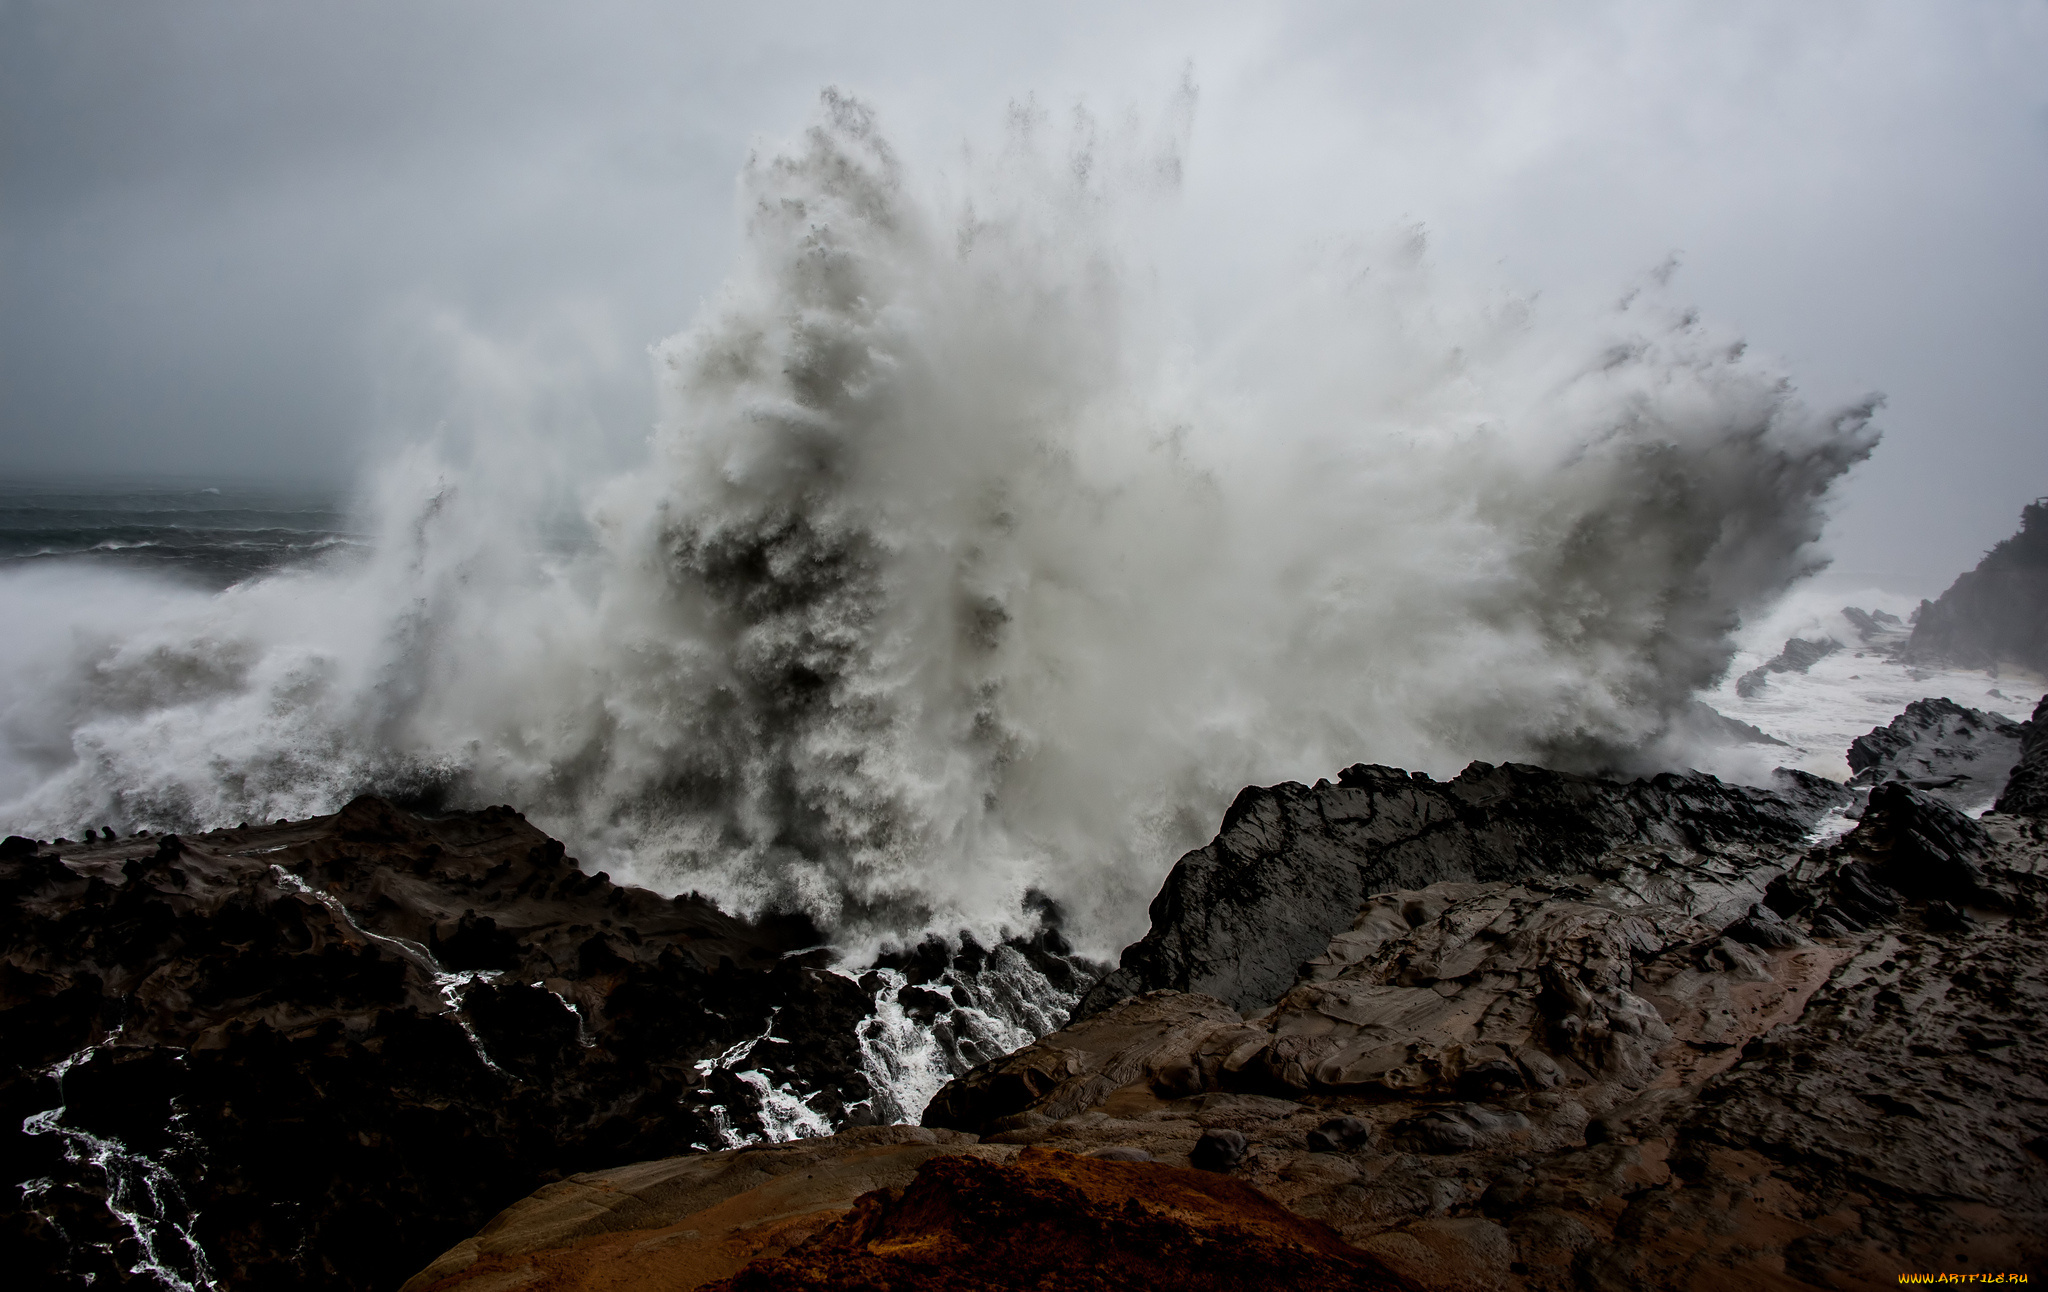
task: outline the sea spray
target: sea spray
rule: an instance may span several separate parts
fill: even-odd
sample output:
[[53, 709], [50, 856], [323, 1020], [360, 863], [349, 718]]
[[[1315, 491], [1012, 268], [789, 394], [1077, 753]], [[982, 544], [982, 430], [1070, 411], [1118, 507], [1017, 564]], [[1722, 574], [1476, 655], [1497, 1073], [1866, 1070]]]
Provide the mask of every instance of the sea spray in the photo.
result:
[[86, 820], [173, 829], [331, 810], [365, 788], [424, 802], [511, 802], [615, 873], [745, 910], [806, 909], [855, 963], [926, 933], [1028, 934], [1033, 891], [1064, 903], [1077, 949], [1100, 958], [1128, 940], [1177, 851], [1206, 839], [1236, 788], [1376, 760], [1447, 773], [1473, 756], [1617, 769], [1654, 764], [1673, 713], [1725, 673], [1736, 626], [1812, 568], [1827, 486], [1873, 447], [1869, 405], [1810, 411], [1783, 378], [1649, 288], [1596, 317], [1464, 286], [1433, 265], [1419, 233], [1331, 252], [1219, 340], [1192, 344], [1141, 250], [1147, 213], [1178, 171], [1171, 151], [1120, 165], [1049, 154], [1028, 129], [944, 194], [921, 185], [859, 103], [828, 93], [816, 126], [742, 175], [744, 246], [729, 283], [689, 329], [656, 350], [663, 408], [645, 463], [592, 491], [587, 546], [565, 551], [542, 523], [559, 481], [544, 426], [508, 422], [466, 455], [425, 443], [390, 461], [373, 488], [371, 553], [253, 582], [55, 643], [22, 668], [42, 689], [8, 697], [13, 829], [54, 833]]

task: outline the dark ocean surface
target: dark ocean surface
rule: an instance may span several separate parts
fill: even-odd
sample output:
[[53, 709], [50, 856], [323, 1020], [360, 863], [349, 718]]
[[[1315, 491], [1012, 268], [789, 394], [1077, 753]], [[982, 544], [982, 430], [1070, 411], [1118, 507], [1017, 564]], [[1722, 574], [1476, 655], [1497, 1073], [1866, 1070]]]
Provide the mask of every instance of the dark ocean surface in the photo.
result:
[[351, 529], [338, 491], [291, 486], [156, 484], [29, 484], [0, 482], [0, 571], [57, 565], [111, 567], [150, 572], [215, 590], [268, 571], [337, 554], [366, 550], [367, 537]]

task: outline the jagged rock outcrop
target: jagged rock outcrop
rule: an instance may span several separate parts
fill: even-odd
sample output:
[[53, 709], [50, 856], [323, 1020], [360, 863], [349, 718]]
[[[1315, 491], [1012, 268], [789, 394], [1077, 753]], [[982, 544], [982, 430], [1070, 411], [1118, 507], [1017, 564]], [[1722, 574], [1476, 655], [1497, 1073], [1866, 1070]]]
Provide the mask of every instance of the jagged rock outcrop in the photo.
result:
[[[2040, 1271], [2048, 1260], [2048, 1045], [2028, 1021], [2048, 1006], [2048, 948], [2039, 934], [2048, 888], [2048, 832], [2003, 817], [1981, 824], [1907, 785], [1878, 786], [1857, 829], [1782, 872], [1763, 866], [1744, 886], [1766, 896], [1728, 920], [1727, 885], [1689, 902], [1641, 901], [1642, 886], [1583, 878], [1440, 884], [1378, 896], [1275, 1005], [1238, 1019], [1215, 1018], [1219, 1002], [1165, 991], [1126, 1001], [957, 1081], [933, 1103], [932, 1120], [1006, 1143], [1139, 1151], [1163, 1163], [1190, 1160], [1204, 1137], [1228, 1129], [1246, 1144], [1231, 1172], [1428, 1288], [1893, 1287], [1901, 1270]], [[1057, 1077], [1030, 1100], [1001, 1076], [1022, 1067]], [[1095, 1074], [1133, 1070], [1144, 1076], [1104, 1095]], [[1864, 896], [1853, 922], [1840, 919], [1848, 892]]]
[[1850, 624], [1863, 644], [1884, 647], [1902, 646], [1910, 635], [1910, 626], [1898, 617], [1880, 609], [1868, 611], [1853, 607], [1844, 607], [1840, 612]]
[[1842, 643], [1830, 637], [1817, 640], [1794, 638], [1787, 640], [1777, 656], [1738, 678], [1736, 685], [1737, 694], [1745, 699], [1753, 697], [1765, 690], [1770, 675], [1791, 672], [1806, 673], [1813, 664], [1842, 648]]
[[[792, 1237], [761, 1244], [776, 1185], [734, 1212], [754, 1219], [731, 1229], [716, 1208], [696, 1207], [684, 1237], [645, 1227], [607, 1238], [580, 1221], [519, 1260], [621, 1288], [669, 1242], [763, 1252], [719, 1287], [1012, 1286], [1013, 1268], [1040, 1274], [1030, 1247], [1008, 1247], [987, 1217], [1009, 1216], [1052, 1251], [1086, 1231], [1116, 1269], [1126, 1217], [997, 1168], [1040, 1162], [1094, 1161], [1134, 1172], [1190, 1167], [1243, 1183], [1420, 1289], [1888, 1288], [1906, 1271], [2048, 1272], [2048, 1041], [2036, 1024], [2048, 1004], [2048, 827], [2023, 815], [1972, 817], [1900, 780], [1873, 786], [1853, 831], [1823, 843], [1793, 832], [1848, 792], [1789, 780], [1758, 842], [1734, 847], [1693, 822], [1696, 844], [1563, 852], [1574, 870], [1446, 880], [1371, 893], [1281, 991], [1248, 1005], [1170, 989], [1128, 996], [953, 1081], [930, 1105], [925, 1132], [954, 1146], [859, 1197], [847, 1187], [806, 1194]], [[806, 1143], [806, 1180], [875, 1150], [844, 1137]], [[1252, 802], [1302, 813], [1326, 789], [1251, 792]], [[526, 1268], [467, 1258], [479, 1291]], [[1029, 1196], [1042, 1212], [1012, 1216], [996, 1203], [1000, 1191]], [[471, 1280], [460, 1270], [407, 1292], [453, 1292]], [[1291, 838], [1339, 857], [1325, 834], [1299, 829]], [[1634, 786], [1586, 791], [1599, 804]], [[604, 1243], [614, 1256], [574, 1264]], [[1369, 768], [1392, 793], [1396, 772]]]
[[2021, 756], [1996, 804], [1996, 810], [2003, 813], [2037, 817], [2048, 816], [2048, 696], [2044, 696], [2031, 717], [2021, 728]]
[[1969, 923], [1961, 908], [1984, 904], [2002, 908], [2024, 901], [2009, 888], [1992, 887], [1982, 865], [1993, 844], [1985, 827], [1943, 801], [1894, 781], [1874, 788], [1854, 834], [1854, 858], [1846, 861], [1834, 852], [1813, 853], [1771, 881], [1765, 905], [1782, 916], [1806, 919], [1820, 935], [1857, 934], [1896, 920], [1905, 898], [1934, 903], [1929, 918], [1962, 928]]
[[2040, 673], [2048, 673], [2048, 497], [2024, 507], [2019, 532], [1994, 546], [1973, 570], [1959, 576], [1938, 600], [1922, 603], [1906, 651], [1908, 656], [1982, 669], [2013, 663]]
[[1854, 739], [1847, 754], [1853, 785], [1865, 786], [1894, 782], [1903, 783], [1970, 810], [1981, 810], [1999, 794], [2020, 759], [2022, 726], [1999, 715], [1962, 706], [1946, 698], [1915, 700], [1889, 724]]
[[869, 1096], [854, 1030], [872, 1006], [860, 987], [820, 968], [819, 934], [803, 919], [735, 920], [698, 897], [667, 898], [581, 871], [561, 846], [505, 807], [428, 819], [362, 798], [334, 817], [199, 835], [43, 845], [10, 837], [0, 854], [0, 1109], [5, 1119], [0, 1266], [38, 1288], [86, 1285], [389, 1288], [510, 1201], [569, 1171], [722, 1145], [724, 1130], [761, 1132], [763, 1088], [806, 1090], [822, 1123]]
[[1632, 859], [1654, 859], [1657, 866], [1741, 865], [1793, 853], [1826, 808], [1849, 802], [1847, 792], [1820, 778], [1785, 772], [1777, 792], [1726, 784], [1712, 777], [1666, 775], [1625, 784], [1524, 766], [1475, 763], [1449, 783], [1381, 766], [1359, 765], [1311, 788], [1292, 783], [1241, 792], [1212, 844], [1179, 860], [1151, 907], [1152, 929], [1124, 953], [1119, 967], [1084, 997], [1077, 1014], [1097, 1012], [1125, 997], [1163, 988], [1215, 996], [1241, 1010], [1272, 1002], [1291, 985], [1304, 961], [1323, 950], [1372, 894], [1444, 881], [1483, 881], [1623, 868]]

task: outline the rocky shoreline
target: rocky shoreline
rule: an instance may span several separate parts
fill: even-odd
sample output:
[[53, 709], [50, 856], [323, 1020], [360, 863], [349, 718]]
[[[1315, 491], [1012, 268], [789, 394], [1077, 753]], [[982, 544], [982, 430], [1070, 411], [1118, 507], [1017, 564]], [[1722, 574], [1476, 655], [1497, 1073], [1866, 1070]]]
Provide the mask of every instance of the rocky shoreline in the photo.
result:
[[[924, 1122], [576, 1176], [513, 1207], [415, 1276], [405, 1292], [494, 1287], [1111, 1287], [1154, 1276], [1161, 1244], [1177, 1245], [1176, 1279], [1198, 1279], [1215, 1252], [1259, 1243], [1259, 1217], [1201, 1205], [1103, 1210], [1099, 1194], [1142, 1199], [1197, 1174], [1244, 1185], [1318, 1229], [1299, 1255], [1334, 1237], [1353, 1264], [1299, 1274], [1300, 1286], [1537, 1289], [1895, 1287], [1900, 1271], [2039, 1272], [2048, 1266], [2048, 1088], [2037, 1021], [2048, 1006], [2048, 819], [2005, 810], [1975, 821], [1923, 786], [1931, 746], [1956, 750], [1953, 706], [1929, 705], [1872, 734], [1861, 788], [1791, 778], [1772, 793], [1686, 777], [1623, 785], [1523, 768], [1476, 768], [1443, 785], [1385, 768], [1354, 768], [1332, 784], [1246, 791], [1213, 844], [1183, 859], [1153, 907], [1154, 926], [1111, 979], [1136, 991], [1092, 993], [1067, 1028], [963, 1075], [933, 1100]], [[2005, 796], [2018, 803], [2043, 790], [2047, 702], [2017, 734], [1976, 724], [1960, 748], [2013, 767]], [[992, 1267], [974, 1254], [1015, 1223], [1072, 1260], [1047, 1284], [1043, 1266]], [[1318, 921], [1336, 927], [1278, 989], [1257, 995]], [[1338, 919], [1345, 887], [1392, 879]], [[1072, 1182], [1089, 1173], [1127, 1173], [1092, 1193]], [[1000, 1202], [1011, 1195], [1045, 1204], [1021, 1219]]]
[[[335, 816], [193, 836], [5, 843], [0, 876], [9, 929], [0, 966], [9, 1191], [1, 1257], [47, 1286], [453, 1288], [1110, 1287], [1169, 1276], [1192, 1287], [1243, 1285], [1247, 1270], [1282, 1270], [1293, 1287], [1851, 1287], [1893, 1285], [1900, 1270], [2037, 1270], [2048, 1260], [2048, 1094], [2037, 1022], [2047, 1008], [2048, 702], [2024, 725], [1929, 700], [1859, 741], [1856, 784], [1787, 773], [1767, 790], [1685, 775], [1626, 782], [1478, 763], [1447, 783], [1377, 765], [1240, 794], [1214, 842], [1180, 860], [1152, 905], [1152, 928], [1111, 972], [1072, 959], [1055, 930], [992, 950], [933, 942], [855, 977], [832, 971], [817, 930], [799, 918], [737, 921], [696, 896], [666, 898], [586, 872], [509, 807], [427, 818], [364, 798]], [[1066, 1026], [1006, 1054], [975, 1029], [974, 989], [1005, 956], [1074, 1007]], [[954, 1077], [914, 1125], [887, 1125], [874, 1044], [884, 1016], [936, 1042]], [[1999, 810], [1977, 821], [1954, 805], [2004, 773]]]
[[[664, 897], [590, 873], [509, 807], [426, 818], [365, 797], [333, 816], [184, 836], [5, 841], [0, 877], [6, 934], [0, 957], [0, 1107], [8, 1120], [0, 1208], [0, 1268], [43, 1271], [42, 1286], [390, 1288], [514, 1198], [568, 1172], [877, 1120], [861, 1033], [888, 987], [898, 996], [989, 953], [971, 947], [899, 957], [864, 986], [828, 969], [820, 933], [801, 916], [739, 921], [697, 896]], [[1085, 982], [1048, 934], [996, 950], [1065, 976], [1069, 1002]], [[952, 1059], [959, 1069], [983, 1055], [958, 1020]]]

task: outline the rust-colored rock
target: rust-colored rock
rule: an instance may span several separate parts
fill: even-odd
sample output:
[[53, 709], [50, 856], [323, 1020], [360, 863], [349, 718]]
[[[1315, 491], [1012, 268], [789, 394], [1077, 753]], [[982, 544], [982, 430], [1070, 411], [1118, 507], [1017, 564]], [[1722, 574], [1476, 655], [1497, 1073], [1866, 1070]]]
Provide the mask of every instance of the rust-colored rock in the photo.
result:
[[877, 1190], [861, 1197], [847, 1216], [783, 1255], [757, 1260], [731, 1279], [708, 1286], [723, 1292], [780, 1292], [785, 1289], [871, 1288], [905, 1292], [1059, 1288], [1087, 1292], [1167, 1285], [1187, 1292], [1268, 1287], [1323, 1292], [1405, 1289], [1412, 1286], [1317, 1223], [1291, 1214], [1251, 1187], [1213, 1174], [1154, 1164], [1085, 1158], [1054, 1150], [1028, 1148], [1010, 1164], [963, 1156], [936, 1157], [923, 1165], [908, 1188]]
[[759, 1257], [777, 1255], [843, 1216], [858, 1197], [875, 1189], [908, 1186], [920, 1165], [941, 1154], [1015, 1155], [1015, 1148], [977, 1146], [969, 1135], [904, 1126], [856, 1128], [831, 1137], [674, 1158], [583, 1174], [549, 1185], [501, 1212], [481, 1232], [450, 1249], [404, 1285], [403, 1292], [655, 1292], [677, 1292], [732, 1275]]

